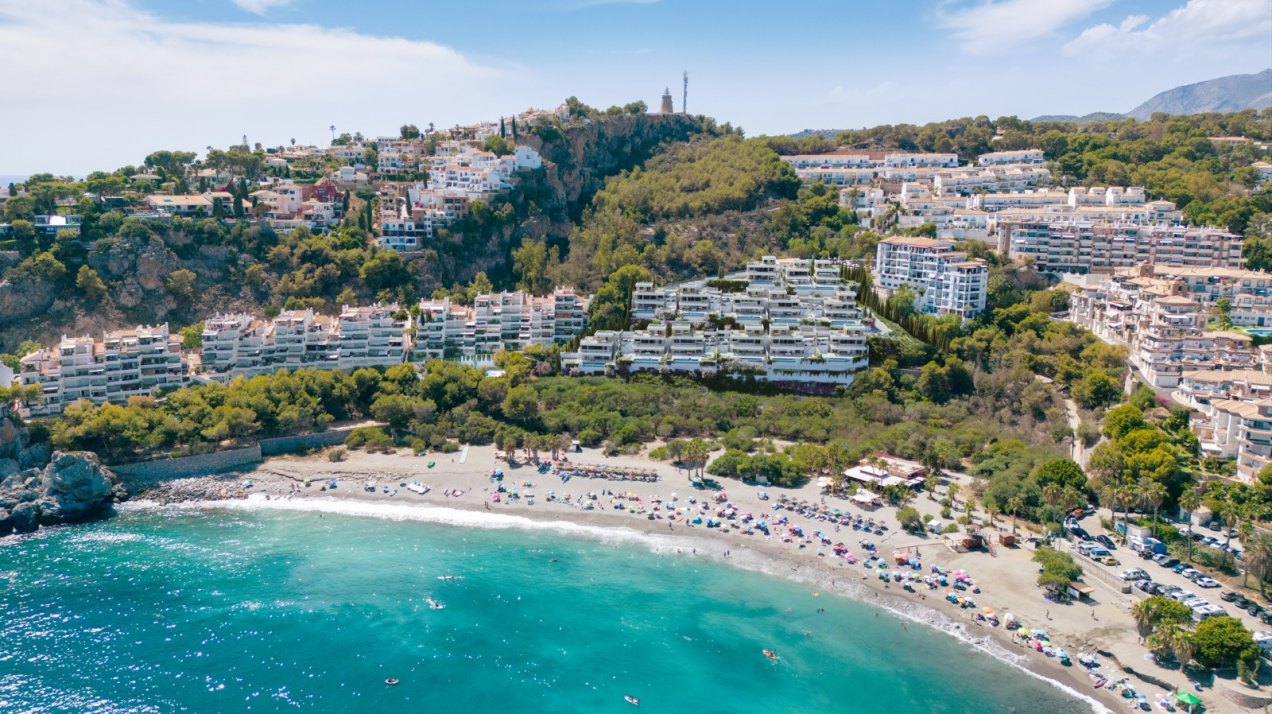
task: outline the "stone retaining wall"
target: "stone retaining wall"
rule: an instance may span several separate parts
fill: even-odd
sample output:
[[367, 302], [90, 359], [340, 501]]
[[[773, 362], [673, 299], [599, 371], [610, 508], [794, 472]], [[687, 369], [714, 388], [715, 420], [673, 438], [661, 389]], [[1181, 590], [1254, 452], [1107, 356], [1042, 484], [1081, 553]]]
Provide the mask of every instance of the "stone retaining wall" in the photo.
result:
[[343, 444], [348, 433], [356, 427], [352, 426], [310, 434], [262, 439], [259, 443], [263, 455], [268, 456], [301, 451], [328, 446]]
[[112, 470], [123, 476], [145, 479], [168, 478], [177, 478], [223, 472], [260, 463], [263, 459], [261, 444], [254, 444], [247, 447], [184, 457], [164, 458], [141, 462], [110, 466]]

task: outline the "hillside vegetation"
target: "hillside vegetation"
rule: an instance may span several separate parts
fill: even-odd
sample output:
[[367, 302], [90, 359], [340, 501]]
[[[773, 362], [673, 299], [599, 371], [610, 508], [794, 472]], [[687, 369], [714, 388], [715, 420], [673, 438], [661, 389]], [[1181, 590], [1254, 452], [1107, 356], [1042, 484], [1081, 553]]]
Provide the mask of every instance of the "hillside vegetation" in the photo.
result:
[[[414, 299], [444, 289], [465, 288], [484, 272], [479, 284], [500, 289], [515, 287], [517, 249], [526, 243], [528, 257], [562, 254], [573, 224], [608, 175], [641, 165], [663, 144], [721, 131], [708, 119], [682, 115], [598, 115], [587, 121], [524, 136], [548, 160], [543, 169], [519, 174], [513, 191], [489, 203], [475, 202], [468, 217], [438, 233], [436, 242], [419, 255], [404, 257], [375, 247], [372, 237], [353, 220], [367, 211], [374, 194], [351, 195], [350, 220], [329, 235], [312, 235], [304, 229], [280, 235], [263, 226], [210, 219], [176, 219], [164, 222], [131, 218], [82, 196], [85, 191], [118, 192], [134, 166], [92, 175], [84, 182], [44, 174], [31, 177], [24, 185], [26, 194], [6, 202], [0, 220], [29, 221], [37, 214], [60, 212], [82, 216], [82, 236], [61, 235], [54, 239], [19, 239], [0, 247], [20, 251], [18, 263], [0, 262], [0, 352], [14, 352], [24, 340], [52, 341], [62, 334], [90, 333], [143, 323], [171, 322], [174, 327], [198, 322], [214, 310], [239, 309], [269, 314], [286, 307], [309, 307], [332, 313], [343, 303]], [[259, 156], [242, 151], [224, 155], [258, 160], [243, 170], [259, 170]]]

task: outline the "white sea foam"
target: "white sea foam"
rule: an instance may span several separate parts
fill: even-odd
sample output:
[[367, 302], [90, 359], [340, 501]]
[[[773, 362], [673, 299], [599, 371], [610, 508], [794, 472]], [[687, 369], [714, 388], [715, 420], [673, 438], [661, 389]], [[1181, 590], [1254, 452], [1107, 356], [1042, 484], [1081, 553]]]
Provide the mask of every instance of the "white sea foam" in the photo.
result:
[[169, 504], [135, 500], [120, 507], [129, 510], [198, 510], [315, 512], [398, 521], [410, 521], [499, 530], [515, 529], [543, 531], [608, 543], [641, 545], [656, 554], [695, 554], [750, 571], [803, 583], [879, 607], [911, 621], [936, 629], [1088, 704], [1094, 714], [1112, 714], [1110, 710], [1099, 701], [1053, 679], [1026, 668], [1027, 656], [1007, 649], [987, 633], [979, 636], [974, 629], [927, 605], [881, 594], [861, 582], [862, 569], [856, 568], [828, 572], [802, 565], [792, 565], [789, 561], [749, 549], [731, 550], [729, 559], [718, 556], [720, 541], [687, 535], [683, 530], [674, 535], [647, 533], [628, 528], [582, 524], [564, 520], [539, 520], [509, 514], [484, 512], [420, 504], [374, 503], [335, 498], [267, 499], [261, 494], [255, 494], [244, 500], [198, 501]]

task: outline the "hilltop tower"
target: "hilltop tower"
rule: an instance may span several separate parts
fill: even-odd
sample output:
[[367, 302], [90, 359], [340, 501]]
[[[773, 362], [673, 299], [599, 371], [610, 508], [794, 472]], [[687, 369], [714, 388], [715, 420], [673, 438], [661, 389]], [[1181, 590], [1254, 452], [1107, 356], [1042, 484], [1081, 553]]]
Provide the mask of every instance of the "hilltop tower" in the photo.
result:
[[687, 70], [683, 74], [683, 87], [682, 110], [681, 108], [682, 113], [687, 113], [687, 91], [689, 80]]
[[669, 88], [666, 88], [661, 99], [660, 113], [665, 114], [669, 114], [674, 113], [673, 100]]

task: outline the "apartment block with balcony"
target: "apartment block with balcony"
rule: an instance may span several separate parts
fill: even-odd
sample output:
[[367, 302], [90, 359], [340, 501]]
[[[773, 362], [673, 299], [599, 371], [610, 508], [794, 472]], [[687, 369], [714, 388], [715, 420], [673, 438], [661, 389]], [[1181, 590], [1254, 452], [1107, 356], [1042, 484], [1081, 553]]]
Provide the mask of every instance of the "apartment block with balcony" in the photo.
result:
[[496, 351], [524, 349], [533, 345], [545, 347], [571, 340], [586, 328], [589, 299], [563, 287], [546, 296], [535, 296], [520, 292], [509, 292], [478, 295], [471, 306], [454, 305], [449, 298], [420, 301], [419, 306], [419, 321], [416, 332], [415, 355], [416, 360], [439, 358], [489, 359]]
[[1148, 225], [1138, 222], [1107, 222], [1076, 220], [1053, 222], [1008, 220], [998, 223], [1000, 249], [1016, 260], [1029, 260], [1037, 271], [1045, 273], [1105, 273], [1146, 263], [1184, 267], [1243, 268], [1242, 237], [1217, 228], [1170, 225]]
[[169, 334], [167, 324], [156, 326], [139, 326], [133, 329], [106, 332], [99, 341], [89, 337], [63, 337], [56, 346], [35, 351], [21, 358], [17, 384], [39, 387], [41, 399], [23, 405], [22, 412], [31, 417], [59, 415], [69, 404], [84, 400], [97, 404], [108, 402], [123, 403], [133, 396], [152, 396], [168, 389], [179, 388], [185, 384], [188, 368], [180, 350], [181, 337]]
[[1179, 388], [1188, 373], [1206, 370], [1240, 371], [1258, 369], [1262, 363], [1262, 357], [1247, 335], [1211, 328], [1212, 312], [1196, 300], [1188, 296], [1186, 285], [1176, 282], [1163, 286], [1124, 275], [1072, 281], [1079, 286], [1071, 292], [1069, 319], [1087, 328], [1106, 341], [1127, 345], [1129, 362], [1156, 388]]
[[847, 386], [868, 363], [867, 331], [856, 298], [856, 287], [842, 280], [840, 264], [831, 261], [787, 260], [765, 257], [718, 285], [702, 280], [658, 288], [651, 283], [636, 284], [632, 297], [632, 330], [603, 332], [583, 339], [577, 352], [562, 354], [562, 370], [576, 374], [647, 372], [738, 376], [751, 375], [763, 381], [793, 385]]
[[987, 297], [988, 268], [981, 260], [968, 260], [966, 254], [955, 250], [953, 240], [913, 237], [893, 237], [882, 240], [878, 245], [873, 273], [875, 284], [886, 292], [893, 292], [905, 285], [917, 294], [916, 308], [923, 312], [938, 314], [957, 314], [964, 318], [973, 317], [984, 309]]

